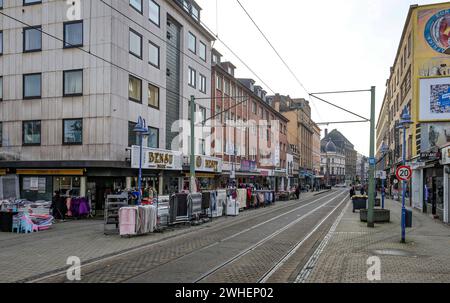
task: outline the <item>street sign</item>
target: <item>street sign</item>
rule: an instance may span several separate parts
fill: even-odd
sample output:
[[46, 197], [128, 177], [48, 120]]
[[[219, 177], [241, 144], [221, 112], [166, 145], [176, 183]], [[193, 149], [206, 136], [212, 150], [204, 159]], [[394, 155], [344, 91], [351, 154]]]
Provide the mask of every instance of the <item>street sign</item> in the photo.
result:
[[369, 158], [369, 165], [375, 165], [376, 163], [376, 159], [374, 158]]
[[411, 179], [412, 175], [412, 171], [410, 166], [399, 166], [397, 169], [396, 173], [397, 179], [403, 181], [407, 181]]

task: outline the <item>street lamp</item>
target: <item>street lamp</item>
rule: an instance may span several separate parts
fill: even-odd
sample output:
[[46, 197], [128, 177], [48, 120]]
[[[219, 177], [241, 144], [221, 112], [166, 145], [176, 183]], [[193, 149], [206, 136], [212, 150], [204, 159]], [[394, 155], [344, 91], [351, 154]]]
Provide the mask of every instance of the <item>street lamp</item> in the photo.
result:
[[385, 158], [386, 154], [388, 151], [388, 147], [385, 142], [384, 140], [383, 140], [381, 148], [382, 158], [382, 174], [381, 178], [382, 186], [382, 209], [386, 208], [385, 207], [385, 182], [384, 173], [383, 173], [385, 170]]
[[[406, 130], [413, 122], [411, 119], [411, 117], [407, 107], [405, 107], [402, 113], [402, 114], [401, 118], [399, 122], [398, 129], [402, 129], [403, 131], [403, 155], [402, 160], [404, 166], [406, 163]], [[402, 181], [402, 188], [403, 186], [402, 195], [402, 216], [401, 221], [402, 239], [402, 243], [406, 243], [406, 210], [405, 205], [406, 185], [406, 181]]]
[[142, 175], [142, 168], [143, 146], [143, 137], [148, 135], [149, 133], [148, 127], [147, 127], [145, 119], [143, 119], [140, 115], [137, 122], [137, 123], [134, 129], [134, 131], [139, 137], [140, 154], [139, 163], [139, 167], [138, 188], [138, 205], [141, 205], [142, 197], [141, 189]]

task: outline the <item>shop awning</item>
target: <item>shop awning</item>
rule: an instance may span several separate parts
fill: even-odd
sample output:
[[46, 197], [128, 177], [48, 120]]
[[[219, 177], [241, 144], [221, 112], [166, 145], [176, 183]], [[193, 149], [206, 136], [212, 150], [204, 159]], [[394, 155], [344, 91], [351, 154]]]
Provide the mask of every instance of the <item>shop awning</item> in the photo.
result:
[[84, 175], [84, 170], [82, 169], [17, 169], [16, 172], [17, 175], [50, 175], [69, 176], [80, 176]]

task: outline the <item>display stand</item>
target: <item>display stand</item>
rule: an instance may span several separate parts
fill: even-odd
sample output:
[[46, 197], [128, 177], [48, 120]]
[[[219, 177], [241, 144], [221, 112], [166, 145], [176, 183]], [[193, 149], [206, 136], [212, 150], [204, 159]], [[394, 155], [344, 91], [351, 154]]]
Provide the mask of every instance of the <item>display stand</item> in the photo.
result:
[[[122, 207], [128, 206], [128, 195], [108, 195], [105, 202], [104, 221], [104, 235], [116, 234], [120, 233], [119, 232], [119, 209]], [[111, 224], [115, 226], [114, 228], [111, 228]]]

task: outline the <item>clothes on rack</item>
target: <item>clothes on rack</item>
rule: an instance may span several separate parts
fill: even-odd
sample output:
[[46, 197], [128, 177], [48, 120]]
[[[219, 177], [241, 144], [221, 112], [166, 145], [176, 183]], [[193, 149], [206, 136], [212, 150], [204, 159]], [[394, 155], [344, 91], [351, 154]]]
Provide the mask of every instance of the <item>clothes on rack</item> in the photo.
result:
[[241, 209], [246, 207], [247, 205], [247, 190], [245, 189], [237, 189], [237, 196], [236, 200], [239, 202], [240, 206]]
[[145, 205], [141, 206], [137, 206], [125, 207], [120, 208], [119, 213], [119, 231], [121, 236], [129, 236], [140, 235], [154, 232], [157, 224], [157, 210], [155, 206], [151, 205]]

